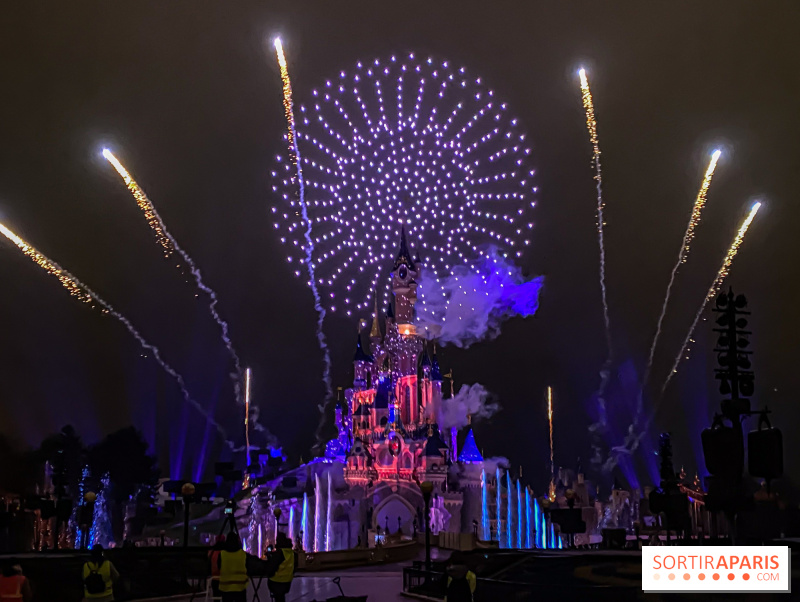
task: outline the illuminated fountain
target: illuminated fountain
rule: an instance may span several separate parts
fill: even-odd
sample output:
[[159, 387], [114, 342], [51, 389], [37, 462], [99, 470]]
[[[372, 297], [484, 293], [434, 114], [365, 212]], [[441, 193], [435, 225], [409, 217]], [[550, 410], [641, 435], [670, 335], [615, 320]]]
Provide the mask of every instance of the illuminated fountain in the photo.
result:
[[506, 474], [507, 503], [506, 505], [506, 544], [509, 549], [514, 547], [514, 543], [512, 525], [513, 525], [512, 518], [513, 501], [512, 492], [512, 486], [510, 473], [507, 469]]
[[481, 478], [482, 496], [482, 539], [485, 541], [489, 541], [491, 537], [491, 531], [488, 501], [488, 490], [485, 470], [482, 470]]
[[327, 497], [326, 526], [325, 551], [331, 551], [333, 547], [332, 520], [332, 485], [331, 474], [329, 471], [327, 477], [328, 484]]
[[306, 552], [311, 551], [312, 541], [313, 541], [312, 536], [311, 525], [309, 516], [308, 497], [306, 492], [304, 494], [302, 517], [302, 547]]
[[322, 551], [322, 541], [324, 536], [322, 532], [322, 499], [319, 475], [315, 474], [315, 502], [314, 525], [314, 542], [313, 551], [316, 552]]
[[523, 523], [522, 500], [522, 492], [520, 484], [518, 480], [516, 484], [517, 504], [517, 548], [523, 548], [523, 537], [522, 539]]

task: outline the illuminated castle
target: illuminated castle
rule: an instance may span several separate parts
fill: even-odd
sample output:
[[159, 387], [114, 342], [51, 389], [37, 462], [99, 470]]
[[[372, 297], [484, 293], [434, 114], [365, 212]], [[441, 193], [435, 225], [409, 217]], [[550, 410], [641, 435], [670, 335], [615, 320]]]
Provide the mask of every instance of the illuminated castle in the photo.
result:
[[[451, 400], [443, 397], [443, 377], [451, 380], [450, 397], [454, 392], [451, 375], [443, 376], [434, 348], [417, 331], [415, 321], [418, 281], [423, 268], [419, 257], [412, 257], [404, 229], [391, 273], [392, 300], [381, 320], [376, 300], [369, 335], [360, 328], [355, 346], [353, 384], [336, 406], [337, 437], [327, 443], [324, 455], [287, 472], [264, 485], [271, 495], [271, 504], [287, 516], [286, 531], [297, 547], [309, 552], [351, 549], [360, 546], [373, 546], [388, 539], [406, 540], [425, 530], [424, 501], [420, 485], [427, 481], [433, 485], [429, 514], [431, 529], [441, 547], [459, 547], [478, 540], [498, 542], [502, 547], [556, 547], [556, 537], [531, 491], [512, 478], [509, 470], [486, 465], [470, 428], [464, 429], [460, 454], [458, 448], [459, 432], [455, 427], [443, 434], [437, 421]], [[255, 531], [248, 528], [248, 540], [256, 541]]]
[[326, 459], [344, 462], [343, 477], [349, 489], [347, 496], [360, 501], [370, 499], [359, 522], [377, 531], [411, 534], [415, 527], [421, 531], [423, 502], [419, 482], [429, 481], [434, 485], [433, 506], [434, 527], [436, 531], [471, 532], [473, 520], [480, 520], [482, 458], [469, 431], [461, 459], [461, 471], [453, 471], [459, 460], [456, 448], [456, 432], [449, 434], [450, 443], [446, 443], [437, 424], [437, 416], [442, 404], [442, 374], [435, 352], [431, 356], [425, 339], [417, 334], [414, 322], [414, 308], [417, 298], [417, 280], [423, 268], [419, 257], [412, 258], [404, 228], [391, 275], [391, 287], [394, 302], [385, 311], [382, 330], [376, 299], [368, 345], [359, 331], [355, 348], [353, 384], [335, 411], [339, 436], [327, 444]]

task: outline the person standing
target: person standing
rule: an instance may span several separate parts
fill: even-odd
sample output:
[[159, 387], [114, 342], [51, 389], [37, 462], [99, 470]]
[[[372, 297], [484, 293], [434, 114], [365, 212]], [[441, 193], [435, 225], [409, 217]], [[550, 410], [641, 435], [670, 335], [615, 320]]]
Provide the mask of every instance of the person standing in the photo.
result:
[[468, 568], [463, 554], [458, 551], [454, 551], [447, 563], [446, 571], [447, 579], [445, 602], [472, 602], [477, 583], [475, 573]]
[[277, 537], [276, 546], [276, 550], [270, 554], [267, 560], [267, 566], [266, 573], [268, 577], [268, 587], [272, 597], [277, 602], [285, 602], [286, 596], [290, 590], [296, 565], [295, 558], [295, 554], [292, 548], [291, 540], [283, 533], [279, 532]]
[[242, 548], [241, 540], [237, 534], [231, 532], [226, 539], [224, 547], [219, 556], [219, 588], [223, 602], [246, 602], [246, 591], [248, 582], [247, 563], [247, 554]]
[[220, 555], [225, 546], [225, 536], [221, 534], [216, 539], [216, 541], [212, 548], [208, 553], [208, 557], [210, 561], [211, 571], [211, 583], [213, 596], [220, 597], [219, 587], [220, 565]]
[[15, 559], [10, 559], [4, 563], [0, 575], [0, 602], [30, 602], [32, 598], [32, 593], [28, 580], [22, 573], [21, 567]]
[[96, 544], [91, 548], [90, 558], [83, 566], [84, 602], [114, 602], [113, 585], [119, 578], [119, 574], [111, 561], [104, 558], [102, 545]]

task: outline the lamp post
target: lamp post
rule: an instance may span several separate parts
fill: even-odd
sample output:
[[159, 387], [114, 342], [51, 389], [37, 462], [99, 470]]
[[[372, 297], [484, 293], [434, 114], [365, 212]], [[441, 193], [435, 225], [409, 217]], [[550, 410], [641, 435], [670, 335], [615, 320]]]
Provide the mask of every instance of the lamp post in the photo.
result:
[[425, 507], [425, 557], [426, 579], [430, 580], [431, 564], [430, 533], [430, 501], [433, 488], [433, 483], [429, 481], [423, 481], [420, 485]]
[[81, 549], [84, 550], [87, 548], [89, 531], [93, 521], [94, 506], [97, 496], [95, 492], [91, 491], [87, 491], [84, 495], [85, 506], [84, 504], [79, 511], [79, 515], [81, 526]]
[[184, 551], [188, 548], [189, 530], [190, 508], [195, 492], [195, 485], [189, 482], [182, 484], [181, 490], [181, 494], [183, 498], [184, 506], [184, 522], [183, 545]]

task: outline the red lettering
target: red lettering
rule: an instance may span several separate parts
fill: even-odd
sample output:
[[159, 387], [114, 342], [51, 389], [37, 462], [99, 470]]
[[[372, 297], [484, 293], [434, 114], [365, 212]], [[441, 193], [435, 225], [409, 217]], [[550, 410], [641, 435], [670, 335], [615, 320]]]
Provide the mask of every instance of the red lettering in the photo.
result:
[[754, 564], [753, 568], [756, 569], [763, 569], [762, 562], [762, 558], [757, 556], [753, 558], [753, 564]]
[[686, 569], [686, 557], [684, 556], [678, 556], [677, 567], [679, 569]]
[[738, 556], [731, 556], [730, 563], [730, 568], [732, 569], [736, 567], [736, 565], [738, 565], [740, 560]]
[[705, 559], [705, 565], [701, 566], [700, 568], [702, 569], [713, 568], [713, 563], [714, 557], [706, 554]]
[[776, 555], [770, 557], [771, 564], [772, 565], [768, 568], [775, 569], [779, 568], [778, 556]]
[[727, 564], [725, 556], [720, 556], [717, 563], [716, 569], [728, 569], [728, 564]]
[[750, 558], [748, 556], [744, 556], [741, 563], [740, 568], [743, 569], [752, 569]]
[[661, 559], [660, 555], [655, 555], [653, 560], [655, 564], [654, 569], [660, 569], [661, 567]]
[[[663, 568], [670, 570], [674, 568], [675, 566], [675, 560], [674, 556], [669, 555], [671, 556], [666, 556], [663, 561]], [[670, 561], [670, 566], [667, 565], [668, 561]]]

